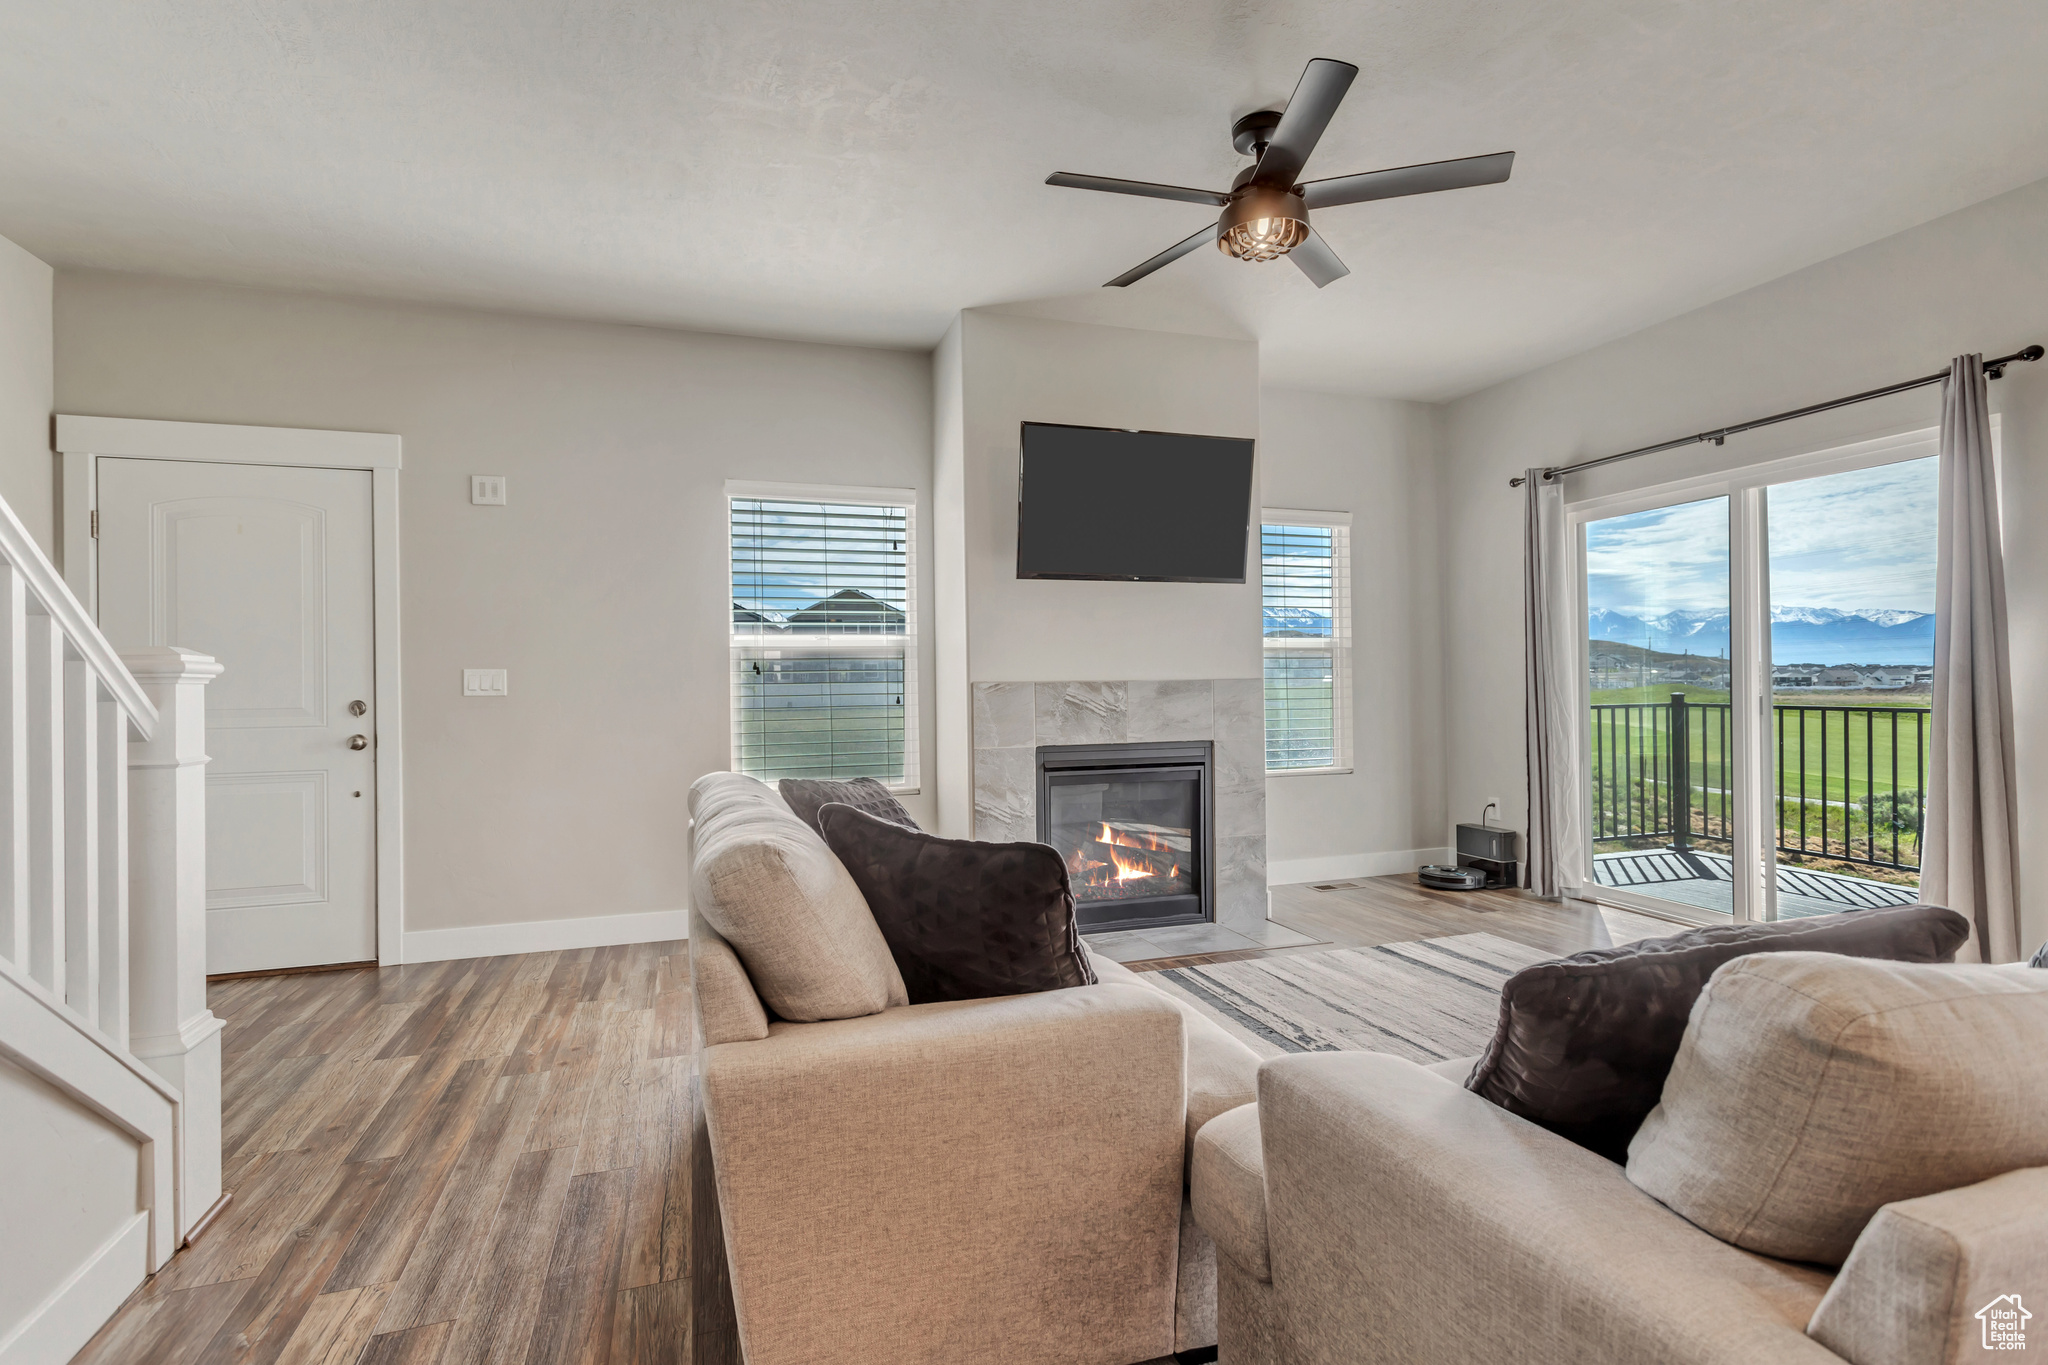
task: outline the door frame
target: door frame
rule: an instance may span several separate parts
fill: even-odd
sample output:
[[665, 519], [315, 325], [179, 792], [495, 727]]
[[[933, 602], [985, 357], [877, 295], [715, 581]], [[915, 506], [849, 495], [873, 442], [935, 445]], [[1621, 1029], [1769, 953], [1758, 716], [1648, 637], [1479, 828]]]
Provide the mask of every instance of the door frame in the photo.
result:
[[[1763, 826], [1775, 797], [1764, 708], [1770, 704], [1769, 583], [1765, 490], [1773, 485], [1938, 455], [1939, 427], [1915, 427], [1875, 438], [1767, 459], [1749, 465], [1566, 500], [1565, 512], [1572, 609], [1562, 623], [1575, 637], [1563, 643], [1579, 664], [1571, 771], [1587, 837], [1585, 849], [1587, 879], [1579, 898], [1673, 918], [1673, 906], [1623, 889], [1601, 886], [1593, 873], [1590, 758], [1586, 730], [1590, 701], [1588, 620], [1584, 529], [1590, 521], [1719, 496], [1729, 499], [1731, 713], [1735, 759], [1747, 769], [1735, 789], [1732, 923], [1776, 920], [1775, 840], [1766, 840]], [[1992, 415], [1994, 462], [2000, 453], [2000, 417]]]
[[209, 463], [366, 470], [371, 474], [372, 583], [374, 688], [378, 719], [376, 728], [375, 913], [378, 964], [391, 965], [403, 961], [403, 738], [400, 641], [399, 477], [402, 465], [402, 437], [392, 434], [66, 415], [56, 416], [55, 447], [61, 462], [60, 563], [68, 586], [98, 622], [97, 459], [103, 457]]

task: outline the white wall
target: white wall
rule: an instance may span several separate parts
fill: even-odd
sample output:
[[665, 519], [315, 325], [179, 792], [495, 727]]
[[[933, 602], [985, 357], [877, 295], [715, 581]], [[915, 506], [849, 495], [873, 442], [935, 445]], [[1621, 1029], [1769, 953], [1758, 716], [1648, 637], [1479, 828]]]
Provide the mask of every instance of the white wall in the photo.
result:
[[[967, 310], [935, 361], [959, 391], [957, 418], [949, 406], [937, 450], [943, 486], [954, 488], [952, 422], [957, 420], [962, 574], [965, 682], [1245, 678], [1260, 674], [1257, 574], [1244, 585], [1078, 582], [1016, 578], [1016, 504], [1020, 422], [1031, 421], [1254, 438], [1259, 436], [1258, 356], [1255, 342], [1052, 321], [985, 310]], [[965, 834], [971, 827], [972, 790], [948, 783], [941, 791], [940, 829]], [[939, 741], [948, 761], [971, 744], [963, 699], [948, 697]], [[941, 500], [939, 519], [954, 515]]]
[[50, 443], [53, 383], [52, 307], [53, 275], [51, 268], [10, 241], [0, 237], [0, 493], [46, 553], [54, 550], [53, 456]]
[[61, 1362], [93, 1332], [145, 1276], [145, 1239], [132, 1231], [144, 1206], [140, 1197], [142, 1172], [137, 1142], [38, 1078], [0, 1059], [0, 1171], [8, 1174], [0, 1183], [0, 1245], [0, 1359]]
[[[920, 353], [764, 341], [272, 292], [112, 274], [64, 272], [56, 282], [57, 407], [66, 413], [390, 432], [404, 437], [401, 559], [406, 738], [406, 912], [409, 931], [672, 910], [685, 906], [685, 791], [695, 776], [728, 765], [728, 583], [722, 483], [729, 478], [913, 487], [928, 501], [933, 419], [930, 358]], [[462, 667], [507, 666], [509, 698], [463, 699]], [[509, 475], [509, 507], [471, 507], [470, 473]], [[931, 783], [907, 804], [924, 820], [932, 815]], [[928, 630], [920, 675], [932, 677]]]
[[1352, 773], [1270, 776], [1267, 785], [1269, 879], [1276, 883], [1401, 872], [1442, 857], [1447, 828], [1443, 785], [1437, 483], [1438, 409], [1428, 404], [1268, 388], [1261, 393], [1260, 450], [1266, 507], [1351, 512], [1351, 575], [1354, 639]]
[[[1606, 454], [1938, 371], [1957, 353], [2006, 354], [2048, 336], [2048, 180], [1915, 228], [1458, 401], [1447, 408], [1442, 482], [1447, 635], [1444, 652], [1450, 810], [1461, 815], [1498, 796], [1515, 824], [1526, 827], [1520, 662], [1520, 493], [1505, 482], [1522, 468]], [[2048, 939], [2048, 689], [2048, 540], [2039, 531], [2048, 515], [2048, 363], [2018, 366], [1991, 387], [1993, 408], [2003, 412], [2004, 510], [2019, 749], [2024, 943]], [[1654, 484], [1674, 477], [1936, 424], [1940, 390], [1927, 389], [1734, 438], [1724, 448], [1698, 447], [1618, 465], [1585, 482], [1589, 492]]]

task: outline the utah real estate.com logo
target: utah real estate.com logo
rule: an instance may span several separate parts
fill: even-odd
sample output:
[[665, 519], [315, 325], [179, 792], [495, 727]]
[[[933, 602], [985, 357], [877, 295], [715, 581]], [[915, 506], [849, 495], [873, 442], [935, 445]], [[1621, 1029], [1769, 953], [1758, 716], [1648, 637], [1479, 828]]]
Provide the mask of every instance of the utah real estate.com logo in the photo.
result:
[[2027, 1348], [2026, 1324], [2032, 1315], [2022, 1304], [2019, 1294], [2008, 1294], [1995, 1299], [1975, 1314], [1982, 1324], [1984, 1350], [1993, 1351], [2023, 1351]]

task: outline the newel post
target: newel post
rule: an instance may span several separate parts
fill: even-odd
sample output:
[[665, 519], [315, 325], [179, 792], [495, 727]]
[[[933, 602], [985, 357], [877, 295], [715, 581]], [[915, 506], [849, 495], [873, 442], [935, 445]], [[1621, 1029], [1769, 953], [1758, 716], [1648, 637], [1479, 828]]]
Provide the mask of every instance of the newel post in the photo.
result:
[[123, 651], [121, 657], [159, 714], [153, 737], [129, 746], [130, 1050], [182, 1092], [174, 1220], [180, 1243], [221, 1201], [222, 1022], [211, 1013], [206, 996], [207, 940], [205, 686], [224, 670], [213, 657], [175, 647], [153, 646]]

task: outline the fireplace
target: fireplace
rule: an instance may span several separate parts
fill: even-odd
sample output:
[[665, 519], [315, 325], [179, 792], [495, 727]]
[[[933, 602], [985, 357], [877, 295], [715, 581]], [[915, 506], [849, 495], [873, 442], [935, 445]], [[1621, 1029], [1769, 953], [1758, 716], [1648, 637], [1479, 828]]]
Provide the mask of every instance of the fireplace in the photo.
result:
[[1213, 919], [1212, 742], [1041, 745], [1037, 747], [1037, 819], [1039, 840], [1053, 847], [1066, 861], [1080, 928], [1085, 932], [1208, 922]]

